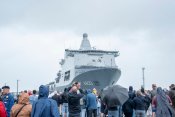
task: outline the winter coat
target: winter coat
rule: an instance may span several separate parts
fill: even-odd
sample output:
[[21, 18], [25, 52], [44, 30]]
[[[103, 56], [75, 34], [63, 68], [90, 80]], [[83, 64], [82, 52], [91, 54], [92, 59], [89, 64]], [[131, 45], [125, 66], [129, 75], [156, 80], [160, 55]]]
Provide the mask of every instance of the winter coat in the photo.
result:
[[122, 111], [125, 113], [131, 113], [131, 115], [132, 115], [134, 107], [134, 103], [132, 99], [130, 98], [123, 104], [122, 109]]
[[[86, 102], [87, 104], [86, 99], [86, 95], [84, 95], [83, 98], [80, 99], [80, 104], [82, 108], [82, 109], [86, 109]], [[82, 104], [81, 105], [81, 103], [82, 103]]]
[[65, 92], [61, 95], [62, 103], [68, 103], [68, 91], [63, 91]]
[[12, 107], [10, 115], [10, 117], [15, 117], [17, 114], [18, 112], [18, 116], [16, 117], [30, 117], [31, 116], [32, 106], [29, 101], [29, 95], [26, 93], [22, 93], [19, 97], [19, 99], [18, 104], [16, 104]]
[[174, 110], [175, 108], [175, 87], [173, 88], [169, 91], [169, 96], [172, 102]]
[[156, 108], [156, 117], [172, 117], [173, 114], [173, 116], [175, 115], [175, 111], [174, 110], [170, 104], [172, 103], [170, 97], [167, 95], [165, 93], [162, 89], [163, 88], [159, 87], [157, 88], [157, 92], [156, 97], [155, 95], [152, 101], [152, 106]]
[[0, 117], [7, 117], [7, 113], [6, 112], [4, 103], [1, 101], [0, 102]]
[[144, 99], [145, 106], [146, 112], [150, 106], [151, 102], [151, 98], [147, 95], [146, 96], [145, 94]]
[[118, 110], [118, 106], [121, 105], [117, 102], [119, 101], [116, 101], [116, 99], [115, 95], [105, 95], [103, 99], [103, 101], [109, 111], [114, 111]]
[[43, 85], [42, 84], [39, 88], [39, 96], [37, 101], [33, 103], [32, 108], [32, 112], [31, 117], [58, 117], [60, 116], [59, 113], [56, 101], [53, 100], [48, 98], [49, 92], [49, 91], [48, 87], [47, 87]]
[[10, 111], [12, 107], [14, 104], [14, 98], [12, 94], [9, 93], [4, 95], [3, 94], [2, 99], [6, 108], [7, 116], [10, 117]]
[[57, 94], [54, 94], [52, 97], [52, 99], [56, 101], [57, 103], [58, 108], [60, 105], [61, 104], [62, 104], [61, 96]]
[[86, 99], [86, 106], [88, 110], [95, 109], [97, 109], [97, 99], [95, 95], [96, 94], [91, 93], [89, 89], [88, 92]]
[[85, 95], [81, 94], [77, 94], [76, 92], [72, 92], [68, 94], [68, 101], [69, 113], [73, 114], [77, 114], [81, 112], [80, 99]]
[[144, 96], [137, 96], [139, 97], [135, 97], [133, 101], [134, 103], [134, 109], [137, 110], [146, 110], [146, 108], [144, 100]]

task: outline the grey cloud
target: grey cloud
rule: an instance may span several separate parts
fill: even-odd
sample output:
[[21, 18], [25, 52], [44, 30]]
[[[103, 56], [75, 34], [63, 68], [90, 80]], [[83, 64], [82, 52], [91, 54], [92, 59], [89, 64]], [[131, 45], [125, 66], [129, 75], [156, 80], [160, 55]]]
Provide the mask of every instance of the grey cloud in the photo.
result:
[[[2, 72], [1, 77], [6, 78], [9, 83], [15, 87], [14, 82], [15, 79], [22, 78], [21, 82], [22, 88], [34, 88], [30, 85], [35, 78], [36, 80], [35, 86], [39, 86], [39, 84], [48, 82], [53, 80], [58, 70], [58, 63], [57, 59], [63, 58], [65, 45], [67, 49], [72, 46], [78, 48], [82, 37], [81, 36], [83, 32], [87, 32], [92, 45], [100, 49], [116, 49], [120, 51], [121, 55], [116, 60], [119, 66], [122, 70], [122, 76], [119, 82], [120, 83], [126, 86], [131, 85], [138, 86], [141, 82], [141, 67], [146, 66], [147, 87], [150, 87], [151, 82], [159, 83], [164, 86], [166, 86], [174, 81], [171, 77], [175, 75], [173, 70], [175, 65], [174, 61], [175, 57], [173, 53], [175, 45], [175, 13], [175, 1], [167, 1], [161, 0], [157, 1], [139, 0], [126, 1], [120, 0], [76, 0], [68, 1], [54, 0], [50, 1], [46, 0], [29, 0], [31, 1], [17, 0], [13, 1], [1, 0], [0, 3], [0, 48], [1, 65], [0, 69]], [[24, 77], [28, 80], [29, 84], [26, 84]], [[164, 85], [163, 81], [167, 81], [166, 85]], [[166, 75], [169, 82], [165, 79]], [[59, 32], [65, 32], [63, 34]]]
[[133, 1], [111, 0], [112, 1], [99, 0], [93, 1], [95, 0], [81, 1], [83, 0], [71, 1], [61, 1], [57, 0], [51, 1], [36, 1], [32, 0], [32, 1], [25, 2], [21, 0], [18, 0], [18, 2], [11, 2], [13, 3], [6, 2], [2, 3], [0, 8], [2, 17], [1, 21], [1, 25], [13, 23], [16, 23], [20, 25], [23, 25], [32, 29], [35, 28], [39, 30], [44, 30], [71, 29], [79, 32], [83, 30], [92, 33], [96, 32], [97, 34], [102, 32], [103, 33], [112, 31], [117, 29], [131, 31], [129, 30], [148, 29], [155, 29], [168, 30], [175, 27], [174, 21], [175, 17], [174, 11], [175, 2], [171, 1], [141, 1], [137, 0]]

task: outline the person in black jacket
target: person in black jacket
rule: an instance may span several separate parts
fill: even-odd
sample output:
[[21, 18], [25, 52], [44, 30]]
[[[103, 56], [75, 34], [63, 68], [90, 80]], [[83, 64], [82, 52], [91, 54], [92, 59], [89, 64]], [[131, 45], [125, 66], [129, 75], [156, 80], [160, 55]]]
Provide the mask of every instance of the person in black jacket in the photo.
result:
[[62, 107], [62, 111], [63, 117], [68, 117], [68, 93], [69, 93], [67, 88], [65, 88], [63, 94], [61, 95], [62, 99], [62, 103], [63, 103]]
[[58, 109], [60, 112], [60, 114], [62, 114], [60, 110], [61, 110], [61, 106], [62, 102], [61, 96], [59, 95], [57, 91], [54, 91], [54, 96], [53, 94], [52, 99], [56, 101], [57, 103]]
[[69, 94], [68, 95], [68, 103], [69, 113], [69, 117], [80, 117], [81, 108], [80, 103], [80, 99], [85, 95], [81, 94], [77, 94], [77, 90], [78, 90], [76, 86], [73, 86], [72, 89], [71, 89]]
[[108, 113], [108, 117], [119, 117], [120, 111], [119, 113], [119, 108], [117, 108], [121, 105], [116, 101], [116, 97], [114, 96], [110, 96], [110, 97], [107, 95], [105, 95], [103, 99], [103, 101], [107, 108], [108, 112], [106, 113]]
[[57, 103], [58, 108], [60, 105], [61, 104], [62, 104], [61, 96], [59, 95], [58, 95], [57, 91], [55, 91], [53, 97], [52, 95], [52, 99], [56, 101]]
[[145, 97], [143, 96], [141, 91], [137, 91], [137, 95], [134, 99], [133, 102], [134, 102], [135, 116], [138, 117], [145, 117], [146, 113], [145, 104]]
[[124, 112], [125, 117], [132, 117], [133, 115], [134, 104], [133, 100], [133, 96], [129, 95], [129, 99], [123, 104], [122, 108], [123, 114]]
[[133, 100], [134, 98], [135, 96], [136, 98], [136, 94], [135, 89], [134, 91], [132, 86], [129, 86], [129, 93], [128, 91], [129, 98], [130, 96]]

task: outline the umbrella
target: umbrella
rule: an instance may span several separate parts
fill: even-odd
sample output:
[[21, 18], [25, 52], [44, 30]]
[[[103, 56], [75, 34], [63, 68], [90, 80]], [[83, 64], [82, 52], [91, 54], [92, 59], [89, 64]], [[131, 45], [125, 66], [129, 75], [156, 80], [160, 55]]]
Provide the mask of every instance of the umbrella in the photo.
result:
[[128, 90], [125, 88], [119, 85], [112, 85], [114, 86], [109, 86], [104, 89], [102, 93], [102, 98], [104, 102], [105, 103], [109, 106], [111, 107], [115, 107], [117, 105], [122, 105], [126, 102], [129, 97], [128, 94]]

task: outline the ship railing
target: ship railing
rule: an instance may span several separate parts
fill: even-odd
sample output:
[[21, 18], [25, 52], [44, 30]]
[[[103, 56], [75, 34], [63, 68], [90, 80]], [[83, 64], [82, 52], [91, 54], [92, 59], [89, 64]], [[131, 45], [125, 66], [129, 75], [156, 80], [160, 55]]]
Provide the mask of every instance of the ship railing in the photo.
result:
[[75, 66], [76, 69], [85, 68], [101, 68], [99, 69], [104, 68], [118, 68], [118, 66], [98, 66], [86, 65], [79, 65]]

